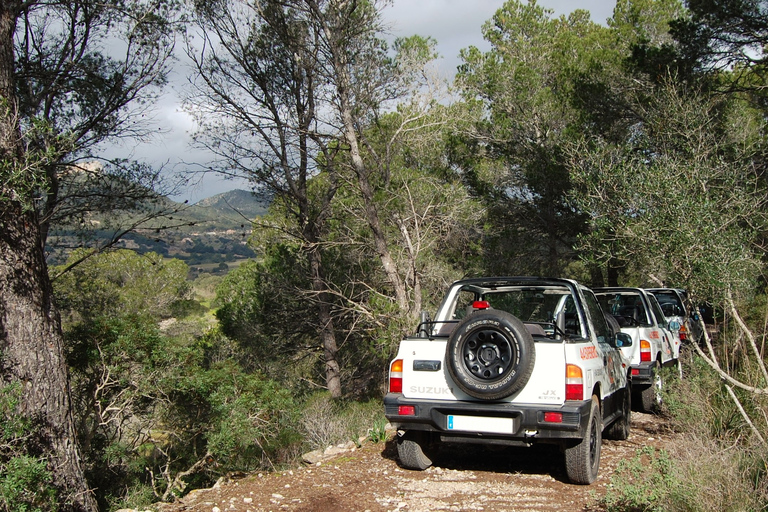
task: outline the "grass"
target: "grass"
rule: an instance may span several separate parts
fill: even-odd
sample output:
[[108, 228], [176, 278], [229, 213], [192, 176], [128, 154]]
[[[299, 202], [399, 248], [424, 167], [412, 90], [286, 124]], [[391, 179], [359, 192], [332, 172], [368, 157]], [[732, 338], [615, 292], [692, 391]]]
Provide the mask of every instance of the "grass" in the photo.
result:
[[376, 442], [384, 440], [386, 435], [384, 431], [386, 422], [383, 416], [383, 408], [380, 401], [372, 400], [367, 402], [341, 401], [334, 401], [327, 392], [312, 394], [304, 403], [301, 421], [302, 432], [308, 445], [313, 449], [320, 449], [333, 445], [345, 443], [351, 440], [358, 446], [360, 438], [366, 438]]
[[756, 445], [746, 427], [739, 422], [739, 415], [727, 397], [718, 376], [699, 359], [686, 354], [684, 358], [683, 379], [667, 379], [665, 388], [662, 416], [677, 433], [675, 442], [667, 451], [646, 447], [639, 449], [631, 459], [623, 461], [612, 476], [608, 491], [601, 500], [601, 505], [611, 512], [712, 512], [744, 512], [768, 509], [768, 458], [763, 446]]

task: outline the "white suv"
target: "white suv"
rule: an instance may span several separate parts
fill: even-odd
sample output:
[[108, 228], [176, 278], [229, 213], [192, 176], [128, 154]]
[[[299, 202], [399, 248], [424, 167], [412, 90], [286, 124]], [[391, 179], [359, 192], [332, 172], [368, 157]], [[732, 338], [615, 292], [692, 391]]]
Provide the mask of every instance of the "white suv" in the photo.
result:
[[459, 280], [451, 286], [432, 321], [425, 315], [415, 335], [404, 338], [390, 367], [389, 392], [384, 399], [385, 415], [398, 432], [398, 455], [403, 467], [424, 470], [432, 464], [433, 449], [442, 443], [479, 443], [513, 446], [531, 446], [542, 443], [555, 443], [564, 450], [567, 475], [573, 483], [590, 484], [597, 477], [603, 431], [612, 439], [626, 439], [629, 434], [631, 404], [627, 363], [619, 347], [632, 343], [629, 335], [611, 330], [593, 291], [569, 279], [527, 277], [494, 277]]
[[634, 403], [639, 404], [639, 408], [646, 413], [656, 410], [661, 403], [662, 376], [660, 370], [662, 366], [678, 366], [680, 339], [669, 330], [667, 321], [657, 300], [652, 294], [641, 288], [618, 287], [595, 288], [594, 291], [603, 309], [615, 318], [623, 332], [630, 335], [633, 341], [632, 346], [620, 349], [631, 363], [631, 385]]
[[655, 296], [659, 303], [664, 314], [670, 325], [671, 330], [676, 331], [681, 342], [689, 341], [698, 342], [701, 338], [703, 332], [699, 323], [697, 313], [689, 314], [689, 303], [686, 291], [682, 289], [670, 288], [651, 288], [646, 290]]

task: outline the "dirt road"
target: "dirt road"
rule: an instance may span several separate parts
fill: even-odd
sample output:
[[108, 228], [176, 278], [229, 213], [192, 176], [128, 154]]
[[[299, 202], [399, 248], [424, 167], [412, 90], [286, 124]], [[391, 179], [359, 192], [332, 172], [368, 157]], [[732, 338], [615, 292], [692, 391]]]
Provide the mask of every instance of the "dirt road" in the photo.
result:
[[253, 474], [239, 480], [223, 483], [212, 489], [194, 491], [177, 503], [163, 506], [162, 512], [236, 512], [289, 511], [323, 512], [436, 511], [600, 511], [596, 498], [604, 493], [610, 477], [620, 460], [631, 457], [637, 449], [647, 445], [666, 447], [673, 442], [673, 434], [665, 428], [663, 419], [647, 414], [633, 413], [631, 434], [627, 441], [603, 441], [599, 479], [591, 486], [579, 486], [568, 483], [564, 470], [562, 456], [557, 449], [545, 446], [527, 449], [504, 448], [492, 450], [484, 447], [468, 445], [442, 451], [434, 466], [423, 472], [402, 469], [397, 465], [395, 443], [380, 444], [366, 443], [361, 448], [320, 464], [272, 474]]

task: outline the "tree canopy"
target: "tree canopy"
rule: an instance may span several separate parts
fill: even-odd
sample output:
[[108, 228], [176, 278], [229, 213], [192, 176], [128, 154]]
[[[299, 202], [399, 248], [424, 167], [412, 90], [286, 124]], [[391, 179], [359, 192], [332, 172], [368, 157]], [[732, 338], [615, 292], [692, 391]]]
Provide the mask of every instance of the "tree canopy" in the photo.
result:
[[[7, 386], [0, 389], [0, 418], [20, 435], [8, 438], [9, 456], [0, 456], [0, 475], [23, 449], [46, 507], [59, 500], [61, 510], [93, 510], [126, 499], [124, 487], [143, 484], [154, 499], [169, 500], [217, 476], [217, 467], [235, 470], [272, 467], [300, 446], [300, 403], [317, 404], [311, 392], [324, 388], [334, 400], [378, 396], [398, 340], [414, 328], [419, 312], [435, 307], [447, 282], [472, 275], [544, 274], [576, 278], [587, 284], [663, 285], [687, 288], [695, 302], [709, 301], [728, 319], [728, 327], [691, 348], [721, 377], [752, 432], [768, 431], [763, 412], [768, 376], [758, 335], [764, 334], [765, 257], [766, 221], [766, 1], [620, 0], [606, 26], [592, 22], [585, 10], [558, 17], [534, 1], [508, 0], [481, 29], [490, 49], [466, 48], [454, 83], [435, 74], [436, 40], [416, 35], [387, 42], [377, 0], [287, 0], [194, 2], [183, 16], [177, 1], [76, 2], [3, 2], [0, 6], [0, 365]], [[193, 295], [185, 264], [156, 255], [76, 249], [51, 280], [45, 258], [45, 243], [57, 228], [89, 234], [96, 222], [114, 221], [115, 237], [159, 211], [160, 171], [135, 162], [100, 158], [104, 143], [148, 138], [152, 127], [139, 122], [166, 83], [177, 35], [182, 28], [192, 68], [183, 101], [197, 123], [193, 142], [213, 155], [206, 171], [248, 180], [269, 202], [269, 213], [256, 220], [250, 243], [259, 256], [233, 270], [219, 284], [210, 316], [190, 319], [190, 311], [208, 311]], [[734, 332], [738, 351], [723, 341]], [[95, 500], [88, 487], [103, 489]]]

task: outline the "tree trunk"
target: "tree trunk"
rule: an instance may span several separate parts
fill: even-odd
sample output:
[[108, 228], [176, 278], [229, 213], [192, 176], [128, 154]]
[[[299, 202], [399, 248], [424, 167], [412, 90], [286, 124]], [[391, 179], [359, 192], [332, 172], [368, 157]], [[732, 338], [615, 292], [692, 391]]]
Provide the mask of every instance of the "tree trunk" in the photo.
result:
[[[1, 353], [0, 370], [4, 383], [21, 383], [22, 395], [19, 414], [32, 419], [35, 435], [28, 447], [31, 455], [47, 457], [54, 484], [59, 490], [59, 511], [97, 511], [95, 496], [89, 491], [80, 460], [71, 407], [69, 384], [59, 315], [52, 301], [52, 290], [47, 271], [38, 220], [31, 206], [31, 198], [21, 189], [12, 188], [14, 182], [5, 179], [18, 171], [29, 174], [35, 171], [22, 168], [22, 147], [14, 84], [14, 66], [13, 39], [21, 2], [0, 1], [0, 177], [3, 184], [0, 193], [0, 349]], [[23, 180], [16, 177], [15, 182], [24, 185]]]
[[36, 428], [34, 442], [30, 449], [49, 458], [49, 468], [53, 475], [54, 483], [62, 493], [61, 510], [96, 511], [97, 507], [93, 494], [89, 492], [79, 456], [70, 399], [70, 391], [60, 323], [58, 312], [52, 303], [52, 290], [48, 278], [35, 215], [31, 212], [23, 212], [17, 203], [5, 204], [0, 217], [0, 341], [2, 352], [2, 377], [7, 382], [18, 382], [22, 384], [21, 414], [31, 418]]
[[338, 362], [338, 349], [335, 336], [335, 330], [331, 313], [330, 302], [325, 285], [320, 252], [316, 247], [311, 249], [309, 255], [313, 287], [316, 297], [321, 340], [323, 348], [326, 378], [326, 385], [333, 398], [340, 398], [342, 394], [340, 375], [340, 366]]
[[[20, 158], [21, 145], [19, 134], [18, 111], [18, 104], [15, 92], [14, 75], [14, 67], [15, 61], [13, 39], [16, 28], [16, 15], [21, 6], [21, 1], [12, 1], [0, 0], [0, 165], [5, 166], [5, 161], [14, 161]], [[6, 190], [0, 190], [0, 197], [6, 196]], [[0, 167], [0, 171], [5, 174], [6, 170]]]
[[349, 80], [343, 64], [339, 57], [334, 55], [337, 81], [336, 88], [338, 93], [340, 108], [340, 114], [343, 124], [344, 136], [349, 148], [353, 168], [355, 172], [362, 197], [366, 218], [373, 235], [374, 246], [388, 280], [393, 287], [397, 303], [401, 310], [406, 314], [410, 313], [406, 287], [398, 272], [397, 267], [389, 249], [385, 234], [382, 228], [380, 219], [374, 198], [374, 191], [369, 178], [368, 171], [360, 153], [358, 139], [355, 130], [351, 103], [349, 97]]

